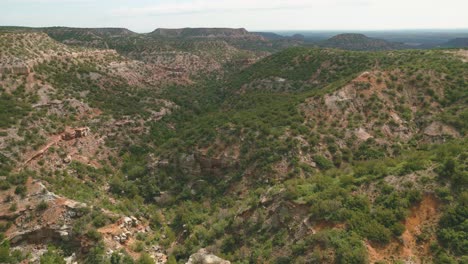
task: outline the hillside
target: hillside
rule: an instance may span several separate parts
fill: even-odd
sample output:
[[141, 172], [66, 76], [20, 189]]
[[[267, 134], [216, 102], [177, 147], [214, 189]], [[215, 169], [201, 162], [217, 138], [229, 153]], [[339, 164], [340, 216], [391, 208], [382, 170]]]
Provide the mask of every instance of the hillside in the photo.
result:
[[385, 41], [380, 39], [370, 38], [362, 34], [340, 34], [322, 42], [318, 45], [325, 47], [332, 48], [336, 48], [348, 50], [367, 51], [372, 51], [393, 50], [409, 48], [404, 45], [399, 43]]
[[154, 38], [149, 34], [137, 34], [126, 29], [114, 28], [89, 29], [87, 28], [69, 28], [55, 27], [53, 28], [33, 29], [44, 32], [54, 39], [64, 44], [77, 47], [81, 47], [103, 49], [114, 49], [120, 54], [129, 58], [143, 62], [147, 65], [155, 67], [161, 67], [170, 72], [175, 76], [182, 76], [186, 79], [195, 79], [200, 75], [213, 73], [222, 74], [224, 68], [233, 66], [242, 67], [269, 53], [249, 50], [248, 46], [256, 41], [247, 40], [241, 40], [244, 46], [238, 45], [234, 45], [219, 37], [207, 38], [183, 39], [168, 37]]
[[[238, 263], [464, 263], [468, 249], [466, 243], [467, 198], [468, 57], [464, 50], [399, 50], [368, 52], [306, 47], [280, 48], [273, 54], [258, 51], [272, 48], [272, 41], [230, 40], [229, 34], [246, 34], [244, 30], [160, 31], [158, 37], [146, 36], [121, 29], [74, 29], [52, 28], [46, 33], [28, 29], [9, 29], [0, 33], [0, 182], [0, 262], [13, 263], [29, 260], [44, 263], [61, 263], [64, 258], [81, 263], [184, 263], [201, 259]], [[366, 47], [379, 49], [388, 44], [366, 40]]]

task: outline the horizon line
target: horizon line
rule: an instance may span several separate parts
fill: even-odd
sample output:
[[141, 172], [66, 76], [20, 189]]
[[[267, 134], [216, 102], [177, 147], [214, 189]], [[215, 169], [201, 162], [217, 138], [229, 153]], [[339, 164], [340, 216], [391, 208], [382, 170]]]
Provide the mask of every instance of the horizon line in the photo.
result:
[[468, 34], [468, 27], [452, 28], [392, 28], [370, 29], [343, 28], [333, 29], [292, 29], [294, 28], [286, 29], [249, 29], [246, 27], [234, 27], [202, 26], [190, 27], [192, 26], [182, 27], [157, 27], [151, 31], [146, 31], [134, 30], [129, 27], [113, 26], [94, 26], [96, 27], [76, 26], [58, 25], [50, 26], [35, 26], [13, 25], [0, 25], [0, 27], [8, 27], [29, 28], [33, 29], [50, 28], [59, 27], [66, 28], [89, 29], [98, 29], [102, 28], [113, 29], [126, 29], [136, 33], [142, 34], [149, 33], [157, 29], [182, 29], [186, 28], [197, 29], [207, 29], [211, 28], [218, 29], [245, 29], [250, 32], [317, 32], [342, 32], [346, 31], [363, 32], [375, 32], [398, 31], [433, 31], [431, 32], [440, 31], [467, 31]]

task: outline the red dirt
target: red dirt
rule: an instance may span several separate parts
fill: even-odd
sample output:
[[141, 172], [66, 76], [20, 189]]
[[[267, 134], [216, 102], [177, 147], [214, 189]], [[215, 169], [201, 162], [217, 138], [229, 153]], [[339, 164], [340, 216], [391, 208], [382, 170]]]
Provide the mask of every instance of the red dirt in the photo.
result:
[[343, 223], [334, 223], [326, 221], [322, 221], [315, 224], [313, 228], [315, 232], [319, 232], [325, 229], [343, 229], [345, 228], [345, 224]]
[[404, 222], [406, 229], [401, 237], [401, 241], [394, 240], [385, 246], [373, 245], [370, 243], [366, 243], [368, 251], [370, 264], [379, 261], [393, 261], [397, 259], [402, 260], [411, 260], [414, 264], [424, 263], [424, 260], [430, 256], [429, 246], [431, 242], [435, 240], [435, 236], [432, 232], [428, 240], [418, 243], [418, 236], [424, 232], [427, 232], [426, 228], [434, 227], [437, 223], [440, 217], [439, 206], [440, 208], [440, 203], [434, 195], [426, 195], [420, 203], [420, 204], [412, 208], [410, 216]]
[[[134, 227], [122, 227], [123, 221], [123, 217], [117, 221], [118, 222], [103, 227], [98, 229], [98, 232], [103, 235], [103, 240], [107, 248], [114, 250], [118, 250], [123, 248], [129, 255], [136, 259], [139, 258], [141, 253], [133, 251], [132, 245], [136, 242], [135, 235], [139, 232], [144, 232], [146, 226], [139, 224]], [[123, 233], [129, 230], [133, 235], [127, 239], [124, 243], [120, 243], [114, 240], [114, 237]]]
[[33, 168], [37, 167], [37, 161], [42, 158], [47, 159], [49, 165], [50, 164], [63, 163], [62, 159], [56, 154], [49, 154], [48, 151], [51, 147], [57, 146], [64, 149], [72, 159], [96, 168], [100, 168], [101, 166], [97, 160], [95, 160], [95, 156], [101, 141], [101, 139], [97, 138], [92, 134], [86, 136], [68, 139], [64, 136], [71, 131], [74, 131], [74, 129], [67, 127], [64, 132], [59, 134], [50, 136], [46, 145], [45, 145], [38, 151], [27, 153], [24, 155], [28, 157], [23, 164], [22, 168], [18, 168], [18, 170], [28, 167]]
[[57, 144], [58, 142], [62, 140], [62, 135], [65, 133], [61, 133], [63, 134], [51, 136], [48, 143], [38, 151], [32, 154], [30, 158], [25, 161], [24, 166], [25, 166], [35, 159], [39, 158], [53, 146]]

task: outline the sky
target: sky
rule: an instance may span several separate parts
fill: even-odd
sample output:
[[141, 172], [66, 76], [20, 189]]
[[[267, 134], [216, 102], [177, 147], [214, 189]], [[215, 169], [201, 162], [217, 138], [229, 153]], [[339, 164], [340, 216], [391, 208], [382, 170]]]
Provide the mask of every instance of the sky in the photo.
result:
[[87, 27], [125, 27], [137, 32], [149, 32], [157, 28], [206, 27], [221, 27], [246, 28], [251, 31], [305, 30], [385, 30], [408, 29], [468, 29], [468, 0], [131, 0], [0, 0], [0, 25], [31, 26], [35, 27], [54, 26]]

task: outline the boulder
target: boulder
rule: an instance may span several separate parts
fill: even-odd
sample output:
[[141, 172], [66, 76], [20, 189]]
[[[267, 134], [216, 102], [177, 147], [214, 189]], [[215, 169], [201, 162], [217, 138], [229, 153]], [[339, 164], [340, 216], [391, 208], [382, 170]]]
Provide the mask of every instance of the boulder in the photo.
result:
[[69, 155], [67, 155], [63, 160], [64, 163], [67, 164], [71, 163], [72, 159], [73, 158]]

